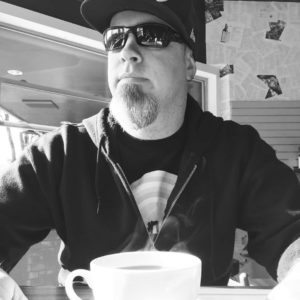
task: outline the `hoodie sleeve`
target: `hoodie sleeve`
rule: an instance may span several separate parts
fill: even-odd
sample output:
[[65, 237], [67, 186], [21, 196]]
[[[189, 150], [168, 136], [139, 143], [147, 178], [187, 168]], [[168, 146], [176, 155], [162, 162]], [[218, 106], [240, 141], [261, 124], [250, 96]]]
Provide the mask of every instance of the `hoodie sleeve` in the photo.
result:
[[277, 276], [278, 261], [287, 247], [300, 237], [300, 186], [297, 178], [293, 171], [286, 165], [277, 159], [275, 151], [266, 143], [261, 139], [256, 131], [253, 129], [248, 131], [248, 142], [245, 159], [246, 162], [240, 187], [241, 213], [239, 217], [239, 221], [241, 228], [247, 231], [249, 236], [249, 242], [248, 247], [249, 255], [265, 267], [275, 280]]
[[[54, 141], [53, 134], [46, 134], [24, 151], [22, 155], [0, 174], [0, 266], [6, 271], [10, 271], [31, 245], [40, 241], [45, 238], [53, 226], [53, 222], [49, 205], [51, 198], [56, 196], [59, 176], [59, 162], [54, 165], [52, 161], [54, 144], [58, 143]], [[53, 139], [49, 144], [49, 139]]]

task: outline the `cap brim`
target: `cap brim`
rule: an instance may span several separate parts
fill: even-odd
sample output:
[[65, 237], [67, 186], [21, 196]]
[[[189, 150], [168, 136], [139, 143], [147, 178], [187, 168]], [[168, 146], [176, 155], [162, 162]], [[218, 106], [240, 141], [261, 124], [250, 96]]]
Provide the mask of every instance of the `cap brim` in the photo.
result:
[[82, 3], [81, 8], [81, 13], [86, 22], [93, 28], [102, 33], [103, 33], [105, 29], [109, 27], [111, 19], [115, 14], [121, 11], [128, 10], [138, 11], [152, 14], [156, 16], [166, 22], [178, 32], [184, 39], [190, 47], [193, 47], [192, 41], [190, 39], [182, 22], [174, 12], [166, 6], [159, 3], [155, 1], [151, 2], [142, 0], [133, 0], [129, 1], [119, 0], [87, 0]]

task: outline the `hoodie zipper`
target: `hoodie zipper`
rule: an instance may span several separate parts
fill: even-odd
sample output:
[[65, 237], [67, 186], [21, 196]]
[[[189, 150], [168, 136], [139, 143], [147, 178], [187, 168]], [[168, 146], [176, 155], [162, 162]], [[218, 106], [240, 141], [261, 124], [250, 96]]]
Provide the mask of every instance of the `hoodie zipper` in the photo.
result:
[[130, 185], [126, 176], [123, 170], [119, 164], [117, 163], [111, 162], [122, 183], [123, 186], [127, 192], [127, 196], [128, 195], [130, 200], [136, 211], [140, 217], [143, 222], [145, 230], [146, 230], [148, 237], [148, 241], [151, 243], [150, 248], [150, 249], [154, 249], [155, 248], [154, 243], [147, 229], [146, 225], [143, 220], [143, 218], [138, 207], [132, 192]]
[[[195, 164], [193, 168], [179, 190], [174, 199], [166, 214], [161, 227], [155, 239], [153, 240], [150, 235], [144, 222], [144, 220], [143, 223], [151, 244], [149, 250], [157, 249], [155, 247], [155, 243], [157, 240], [160, 234], [162, 228], [170, 214], [172, 210], [178, 201], [185, 188], [191, 179], [197, 168], [197, 164]], [[123, 170], [119, 164], [109, 160], [116, 172], [120, 179], [123, 186], [127, 192], [127, 194], [132, 204], [142, 220], [144, 219], [143, 218], [140, 212], [132, 192], [130, 185], [126, 176]]]
[[155, 244], [160, 234], [161, 230], [163, 227], [171, 212], [174, 207], [178, 201], [185, 188], [191, 179], [197, 168], [197, 164], [196, 166], [195, 164], [193, 168], [186, 179], [178, 192], [175, 197], [172, 203], [167, 212], [163, 221], [160, 229], [154, 241], [154, 245]]

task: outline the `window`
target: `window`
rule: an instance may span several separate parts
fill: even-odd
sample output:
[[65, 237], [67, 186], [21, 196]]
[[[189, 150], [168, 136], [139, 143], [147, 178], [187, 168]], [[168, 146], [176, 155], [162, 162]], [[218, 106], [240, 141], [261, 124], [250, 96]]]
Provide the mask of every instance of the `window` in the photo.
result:
[[0, 139], [1, 143], [0, 152], [0, 169], [4, 167], [17, 158], [21, 153], [24, 148], [45, 132], [41, 130], [36, 129], [28, 124], [25, 124], [17, 118], [11, 114], [0, 108]]

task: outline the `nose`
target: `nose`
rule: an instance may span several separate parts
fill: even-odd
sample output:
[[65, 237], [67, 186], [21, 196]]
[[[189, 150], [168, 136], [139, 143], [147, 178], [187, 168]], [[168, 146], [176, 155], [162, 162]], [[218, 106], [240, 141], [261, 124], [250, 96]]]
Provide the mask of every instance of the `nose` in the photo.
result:
[[125, 44], [121, 51], [121, 57], [122, 61], [124, 61], [138, 63], [142, 61], [142, 56], [140, 50], [140, 48], [136, 41], [135, 37], [132, 33], [128, 33], [128, 36]]

